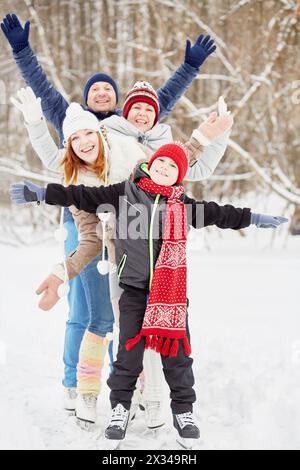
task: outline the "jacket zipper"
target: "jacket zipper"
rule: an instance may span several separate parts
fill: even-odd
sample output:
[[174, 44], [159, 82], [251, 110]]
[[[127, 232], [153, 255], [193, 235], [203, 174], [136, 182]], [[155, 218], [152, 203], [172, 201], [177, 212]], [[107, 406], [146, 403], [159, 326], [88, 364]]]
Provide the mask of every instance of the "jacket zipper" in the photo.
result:
[[160, 194], [157, 194], [154, 203], [154, 207], [151, 216], [150, 226], [149, 233], [149, 253], [150, 263], [149, 290], [151, 289], [154, 267], [154, 257], [153, 250], [154, 252], [153, 241], [153, 226], [155, 215], [156, 210], [159, 203]]

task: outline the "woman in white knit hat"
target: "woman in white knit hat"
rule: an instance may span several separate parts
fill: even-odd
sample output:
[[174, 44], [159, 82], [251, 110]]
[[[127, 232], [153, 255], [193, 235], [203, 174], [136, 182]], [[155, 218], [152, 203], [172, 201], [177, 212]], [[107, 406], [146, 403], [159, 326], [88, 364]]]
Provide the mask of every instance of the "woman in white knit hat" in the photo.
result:
[[[104, 286], [108, 281], [108, 275], [100, 275], [96, 267], [101, 259], [102, 243], [97, 234], [96, 228], [99, 223], [98, 217], [72, 207], [71, 211], [80, 235], [80, 240], [71, 236], [74, 231], [68, 229], [68, 220], [58, 234], [61, 241], [65, 240], [65, 246], [68, 257], [63, 264], [55, 265], [50, 276], [42, 283], [37, 292], [44, 294], [39, 304], [42, 309], [47, 310], [57, 302], [65, 287], [75, 290], [75, 295], [68, 296], [68, 300], [72, 299], [78, 302], [77, 308], [70, 308], [70, 313], [77, 312], [76, 318], [72, 316], [68, 319], [65, 338], [64, 361], [70, 371], [70, 363], [76, 363], [74, 374], [76, 381], [73, 387], [65, 386], [65, 409], [76, 410], [76, 417], [85, 422], [94, 422], [96, 418], [96, 405], [101, 385], [101, 371], [108, 344], [105, 336], [113, 331], [114, 318], [110, 298], [106, 298]], [[41, 109], [40, 100], [36, 98], [30, 87], [19, 91], [17, 95], [19, 100], [12, 98], [12, 102], [23, 114], [32, 145], [46, 167], [51, 170], [63, 175], [64, 184], [105, 185], [109, 182], [115, 183], [128, 178], [135, 165], [138, 158], [142, 158], [144, 154], [133, 140], [112, 137], [110, 145], [99, 122], [93, 114], [84, 110], [78, 103], [72, 103], [67, 109], [63, 127], [64, 138], [66, 147], [59, 150], [49, 132]], [[110, 159], [111, 148], [119, 158]], [[68, 328], [70, 323], [73, 328]]]

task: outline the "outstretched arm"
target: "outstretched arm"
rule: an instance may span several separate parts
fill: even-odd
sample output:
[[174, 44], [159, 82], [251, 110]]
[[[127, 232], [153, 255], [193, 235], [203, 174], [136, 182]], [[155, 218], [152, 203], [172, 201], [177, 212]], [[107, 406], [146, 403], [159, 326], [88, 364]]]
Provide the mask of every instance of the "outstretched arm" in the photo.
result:
[[188, 149], [191, 144], [193, 149], [194, 164], [189, 168], [184, 181], [201, 181], [208, 179], [212, 176], [225, 153], [229, 141], [230, 131], [226, 131], [206, 146], [200, 143], [196, 136], [192, 136], [188, 144]]
[[278, 216], [272, 216], [252, 213], [249, 208], [237, 208], [231, 205], [227, 205], [221, 206], [214, 202], [197, 201], [184, 195], [183, 202], [187, 205], [188, 223], [195, 228], [202, 228], [207, 226], [214, 225], [222, 229], [229, 229], [238, 230], [247, 227], [251, 225], [255, 225], [259, 228], [271, 228], [275, 229], [283, 223], [288, 222], [288, 219]]
[[186, 45], [185, 57], [184, 62], [164, 84], [164, 85], [157, 90], [160, 106], [160, 119], [164, 118], [173, 108], [177, 102], [185, 92], [199, 72], [199, 68], [204, 62], [215, 50], [214, 41], [208, 36], [203, 37], [202, 33], [200, 34], [193, 46], [189, 40], [187, 40]]
[[225, 152], [233, 123], [233, 118], [227, 110], [227, 106], [222, 95], [218, 100], [218, 114], [214, 112], [194, 130], [189, 141], [185, 144], [188, 150], [190, 165], [189, 171], [186, 176], [186, 180], [195, 181], [200, 181], [209, 178], [214, 172]]
[[56, 205], [64, 207], [68, 207], [74, 205], [77, 209], [92, 213], [96, 213], [100, 205], [111, 205], [118, 215], [119, 209], [119, 198], [125, 195], [125, 190], [126, 184], [132, 184], [127, 181], [105, 187], [104, 186], [96, 187], [87, 187], [83, 185], [72, 185], [65, 187], [60, 184], [48, 184], [46, 188], [37, 185], [29, 181], [17, 183], [11, 184], [10, 191], [11, 200], [18, 204], [24, 204], [34, 202], [40, 202], [44, 201], [50, 205]]
[[183, 202], [187, 205], [188, 219], [188, 223], [197, 229], [212, 225], [216, 225], [220, 228], [225, 229], [230, 228], [236, 230], [244, 228], [249, 226], [251, 221], [251, 213], [250, 209], [246, 208], [243, 209], [228, 205], [221, 206], [214, 202], [197, 201], [184, 195]]
[[11, 101], [23, 114], [25, 126], [27, 129], [32, 146], [45, 167], [53, 171], [61, 172], [60, 162], [61, 162], [65, 151], [58, 148], [51, 135], [43, 115], [40, 101], [40, 98], [36, 98], [33, 91], [30, 87], [20, 89], [17, 93], [18, 100], [12, 97]]
[[37, 60], [36, 56], [32, 50], [29, 43], [29, 37], [30, 23], [28, 20], [23, 28], [18, 18], [15, 14], [8, 14], [3, 20], [1, 24], [1, 28], [6, 38], [10, 44], [13, 50], [13, 56], [18, 67], [25, 81], [33, 90], [36, 96], [40, 97], [44, 114], [59, 134], [61, 142], [63, 141], [62, 124], [68, 104], [66, 100], [56, 88], [49, 81], [46, 74]]

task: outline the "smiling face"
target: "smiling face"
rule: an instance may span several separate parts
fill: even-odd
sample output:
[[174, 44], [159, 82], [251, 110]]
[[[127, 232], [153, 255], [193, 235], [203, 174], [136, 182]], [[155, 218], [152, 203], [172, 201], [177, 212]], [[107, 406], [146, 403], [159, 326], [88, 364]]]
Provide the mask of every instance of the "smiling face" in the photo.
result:
[[100, 148], [99, 142], [98, 133], [95, 131], [87, 129], [82, 129], [72, 134], [70, 138], [72, 148], [75, 154], [88, 165], [91, 165], [95, 163], [98, 157], [99, 153], [99, 146]]
[[88, 107], [95, 112], [106, 112], [113, 111], [116, 106], [116, 95], [113, 87], [109, 83], [105, 82], [95, 82], [91, 87], [88, 93], [87, 102]]
[[153, 127], [156, 115], [155, 110], [153, 106], [143, 102], [137, 102], [132, 105], [128, 114], [127, 119], [128, 121], [144, 133], [148, 131]]
[[171, 158], [162, 156], [155, 159], [152, 164], [149, 170], [150, 176], [153, 182], [159, 185], [166, 186], [170, 186], [174, 185], [177, 181], [179, 172], [178, 167], [175, 162]]

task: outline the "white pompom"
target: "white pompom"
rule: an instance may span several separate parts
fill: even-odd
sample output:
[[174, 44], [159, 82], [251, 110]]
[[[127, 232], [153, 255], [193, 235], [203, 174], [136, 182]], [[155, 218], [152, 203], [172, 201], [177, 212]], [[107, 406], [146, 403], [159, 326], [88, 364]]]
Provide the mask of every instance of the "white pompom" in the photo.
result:
[[68, 295], [70, 288], [68, 283], [65, 283], [61, 284], [58, 288], [58, 292], [57, 290], [58, 295], [60, 298], [65, 296]]
[[54, 234], [56, 240], [60, 242], [67, 240], [68, 234], [67, 230], [63, 227], [58, 229], [57, 229]]
[[104, 275], [108, 274], [109, 270], [109, 262], [106, 260], [100, 260], [97, 264], [97, 268], [98, 272], [102, 275]]

